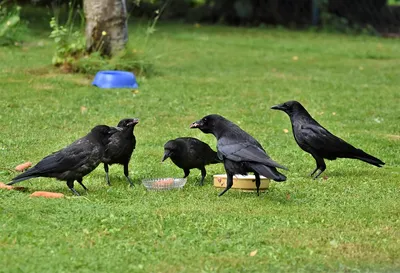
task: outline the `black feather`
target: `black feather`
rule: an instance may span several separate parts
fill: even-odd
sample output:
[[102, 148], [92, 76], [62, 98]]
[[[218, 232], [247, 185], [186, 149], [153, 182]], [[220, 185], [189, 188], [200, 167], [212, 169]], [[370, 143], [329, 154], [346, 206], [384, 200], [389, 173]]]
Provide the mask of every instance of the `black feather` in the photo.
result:
[[12, 179], [12, 181], [7, 184], [11, 185], [28, 179], [39, 177], [51, 177], [59, 180], [66, 181], [68, 186], [74, 193], [78, 195], [73, 186], [75, 180], [85, 188], [82, 183], [82, 178], [96, 168], [99, 164], [103, 155], [105, 145], [108, 143], [109, 137], [117, 131], [115, 128], [112, 128], [105, 125], [100, 125], [93, 128], [90, 133], [74, 142], [67, 147], [45, 157], [33, 167]]
[[206, 175], [206, 171], [205, 166], [211, 164], [222, 163], [222, 160], [218, 158], [217, 152], [211, 149], [209, 145], [195, 138], [189, 137], [181, 137], [176, 139], [168, 141], [164, 146], [164, 154], [163, 161], [169, 157], [175, 165], [184, 170], [185, 176], [186, 178], [189, 174], [191, 169], [197, 168], [197, 169], [201, 170], [202, 176], [200, 183], [200, 185], [203, 185], [203, 182]]
[[272, 109], [283, 111], [289, 115], [295, 140], [301, 149], [311, 154], [316, 161], [317, 166], [311, 175], [313, 175], [318, 169], [319, 171], [314, 178], [316, 178], [327, 168], [323, 159], [334, 160], [337, 158], [351, 158], [358, 159], [381, 168], [385, 163], [379, 159], [373, 156], [368, 154], [362, 150], [356, 148], [342, 139], [332, 134], [315, 120], [311, 116], [303, 106], [298, 101], [289, 101], [279, 105], [273, 106]]
[[275, 169], [278, 168], [287, 169], [285, 167], [272, 160], [267, 154], [259, 142], [235, 124], [219, 115], [209, 115], [204, 117], [200, 120], [192, 123], [191, 128], [198, 128], [205, 133], [211, 133], [217, 138], [217, 150], [219, 158], [223, 159], [225, 168], [227, 175], [227, 186], [225, 190], [219, 194], [221, 195], [231, 188], [233, 181], [233, 175], [238, 174], [247, 174], [247, 172], [254, 172], [256, 179], [257, 191], [258, 193], [260, 181], [259, 174], [276, 181], [285, 181], [286, 177]]
[[108, 173], [109, 170], [108, 165], [117, 164], [123, 165], [124, 169], [124, 174], [129, 184], [132, 186], [134, 185], [132, 181], [129, 176], [129, 163], [133, 152], [136, 147], [136, 139], [134, 133], [134, 128], [136, 124], [140, 121], [136, 118], [123, 119], [118, 123], [117, 127], [122, 128], [122, 131], [118, 132], [111, 136], [109, 142], [106, 147], [104, 155], [102, 161], [104, 164], [104, 169], [106, 173], [106, 179], [108, 184], [111, 185]]

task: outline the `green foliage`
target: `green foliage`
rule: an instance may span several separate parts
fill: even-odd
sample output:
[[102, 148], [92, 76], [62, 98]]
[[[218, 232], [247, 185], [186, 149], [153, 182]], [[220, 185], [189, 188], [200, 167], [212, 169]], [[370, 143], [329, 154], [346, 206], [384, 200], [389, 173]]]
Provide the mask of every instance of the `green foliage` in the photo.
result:
[[388, 5], [400, 5], [400, 0], [388, 0]]
[[[11, 169], [0, 174], [0, 181], [7, 182], [17, 173], [11, 170], [24, 161], [38, 162], [41, 158], [81, 137], [97, 124], [115, 125], [122, 117], [139, 117], [141, 122], [135, 127], [137, 146], [130, 164], [130, 174], [136, 185], [133, 189], [126, 184], [122, 166], [111, 166], [110, 175], [112, 186], [108, 188], [102, 165], [82, 181], [90, 190], [85, 194], [80, 186], [75, 187], [83, 196], [79, 198], [73, 197], [65, 183], [46, 178], [33, 179], [18, 184], [27, 188], [26, 192], [0, 190], [0, 272], [24, 272], [257, 272], [392, 273], [400, 271], [399, 219], [400, 195], [399, 119], [400, 43], [395, 39], [309, 32], [267, 28], [260, 29], [160, 23], [150, 39], [152, 56], [164, 55], [152, 60], [160, 76], [139, 79], [138, 93], [128, 89], [100, 89], [90, 85], [94, 77], [80, 74], [63, 74], [48, 68], [52, 46], [47, 38], [42, 47], [32, 47], [22, 54], [19, 48], [0, 51], [0, 110], [0, 171]], [[270, 190], [259, 195], [231, 190], [220, 198], [216, 197], [219, 191], [212, 186], [212, 175], [225, 172], [221, 164], [208, 166], [205, 186], [199, 188], [200, 171], [192, 170], [185, 188], [179, 191], [147, 192], [140, 183], [142, 179], [152, 177], [181, 177], [184, 173], [169, 161], [160, 164], [165, 141], [181, 136], [197, 137], [215, 148], [215, 137], [189, 128], [190, 123], [209, 113], [222, 114], [256, 137], [273, 159], [288, 167], [288, 181], [283, 183], [271, 182]], [[308, 175], [315, 166], [311, 156], [299, 149], [291, 134], [289, 119], [285, 114], [269, 110], [271, 106], [292, 99], [300, 100], [318, 121], [333, 133], [386, 162], [382, 169], [356, 160], [342, 159], [327, 162], [326, 179], [312, 180]], [[143, 38], [136, 23], [130, 25], [129, 47], [144, 51]], [[38, 190], [62, 192], [67, 198], [59, 200], [29, 198], [29, 194]]]
[[[52, 64], [56, 66], [64, 65], [72, 63], [77, 59], [83, 56], [85, 51], [85, 41], [82, 32], [83, 20], [83, 16], [78, 7], [78, 10], [75, 10], [71, 2], [68, 8], [68, 16], [66, 21], [64, 25], [60, 25], [59, 21], [58, 19], [59, 15], [51, 18], [50, 22], [50, 26], [52, 30], [49, 37], [52, 38], [56, 46], [56, 50], [53, 56], [52, 60]], [[80, 27], [76, 27], [76, 19], [75, 21], [77, 15], [80, 15], [81, 23]]]
[[94, 52], [89, 55], [86, 55], [78, 59], [74, 59], [70, 64], [71, 65], [70, 69], [75, 72], [90, 74], [94, 74], [101, 70], [121, 70], [130, 71], [134, 72], [137, 76], [154, 74], [154, 67], [151, 61], [151, 59], [141, 52], [128, 46], [128, 48], [123, 50], [110, 58], [102, 56], [99, 52]]
[[326, 12], [321, 12], [321, 20], [322, 30], [330, 32], [340, 32], [348, 34], [360, 34], [373, 35], [377, 35], [378, 33], [373, 26], [369, 25], [363, 26], [354, 22], [352, 23], [347, 19], [343, 17], [339, 17], [333, 14]]
[[56, 46], [56, 50], [52, 59], [52, 64], [58, 66], [67, 63], [71, 63], [82, 56], [85, 50], [85, 43], [80, 30], [73, 31], [73, 25], [69, 26], [60, 26], [57, 21], [55, 17], [52, 17], [50, 24], [52, 31], [49, 37], [53, 39]]
[[20, 17], [20, 13], [21, 7], [17, 5], [10, 6], [9, 8], [5, 0], [4, 2], [0, 2], [0, 45], [6, 45], [13, 44], [19, 39], [19, 35], [25, 30], [24, 26], [21, 22]]
[[374, 27], [370, 24], [366, 24], [362, 25], [353, 21], [353, 22], [349, 19], [344, 17], [340, 17], [336, 15], [329, 12], [328, 10], [329, 0], [316, 0], [320, 11], [321, 29], [328, 32], [339, 32], [349, 34], [357, 34], [376, 35], [378, 34]]
[[[65, 25], [60, 25], [56, 17], [53, 17], [50, 22], [50, 26], [52, 29], [50, 36], [56, 45], [56, 50], [52, 59], [53, 65], [61, 67], [64, 71], [81, 73], [94, 74], [101, 70], [125, 70], [134, 72], [138, 75], [144, 74], [148, 75], [154, 72], [153, 66], [149, 57], [128, 44], [127, 48], [111, 57], [100, 55], [101, 48], [94, 49], [90, 55], [86, 51], [86, 46], [83, 32], [84, 18], [78, 7], [78, 12], [70, 3], [68, 11], [68, 18]], [[149, 37], [156, 31], [155, 26], [161, 13], [157, 10], [155, 18], [146, 29], [146, 33], [141, 43], [146, 45], [147, 50]], [[77, 26], [75, 18], [77, 13], [80, 15], [81, 25]]]

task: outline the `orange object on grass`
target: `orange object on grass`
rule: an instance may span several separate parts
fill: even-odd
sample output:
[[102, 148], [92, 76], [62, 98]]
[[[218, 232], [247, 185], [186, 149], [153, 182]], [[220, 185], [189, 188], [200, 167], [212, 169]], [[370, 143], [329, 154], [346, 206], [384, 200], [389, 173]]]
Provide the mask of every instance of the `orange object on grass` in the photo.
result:
[[36, 197], [53, 198], [63, 198], [65, 194], [52, 192], [40, 191], [36, 191], [29, 196], [32, 197]]
[[0, 189], [4, 189], [11, 190], [13, 189], [13, 187], [5, 184], [6, 183], [0, 182]]
[[23, 163], [19, 165], [18, 164], [15, 168], [15, 170], [21, 172], [28, 168], [32, 166], [32, 163], [30, 162], [26, 162], [24, 163]]
[[15, 190], [24, 191], [26, 188], [25, 187], [15, 186], [6, 185], [5, 183], [1, 182], [0, 183], [0, 189]]

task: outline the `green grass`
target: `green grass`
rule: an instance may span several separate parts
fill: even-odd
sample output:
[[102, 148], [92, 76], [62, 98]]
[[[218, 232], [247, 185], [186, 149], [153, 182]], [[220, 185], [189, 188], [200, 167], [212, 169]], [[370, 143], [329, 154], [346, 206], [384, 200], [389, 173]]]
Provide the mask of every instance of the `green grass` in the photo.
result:
[[398, 0], [388, 0], [388, 5], [399, 5], [400, 3], [400, 1]]
[[[18, 184], [29, 188], [27, 192], [0, 191], [0, 272], [341, 272], [400, 272], [400, 158], [399, 154], [400, 134], [400, 45], [398, 41], [362, 36], [350, 36], [269, 29], [256, 29], [163, 24], [143, 49], [143, 29], [134, 24], [130, 28], [130, 44], [151, 57], [158, 72], [156, 77], [140, 78], [140, 93], [134, 94], [129, 90], [103, 90], [90, 86], [91, 76], [63, 74], [50, 67], [53, 46], [46, 32], [36, 30], [21, 48], [3, 48], [0, 52], [0, 129], [0, 181], [9, 181], [16, 173], [7, 170], [24, 161], [37, 162], [46, 155], [63, 147], [85, 134], [96, 124], [115, 124], [123, 117], [139, 117], [140, 121], [135, 130], [137, 146], [130, 165], [132, 178], [137, 184], [135, 188], [128, 188], [120, 166], [112, 166], [110, 172], [112, 187], [107, 186], [101, 165], [83, 180], [90, 192], [79, 198], [72, 197], [65, 183], [50, 179], [35, 179]], [[209, 166], [205, 187], [199, 187], [200, 171], [193, 170], [183, 191], [147, 192], [140, 182], [147, 177], [183, 176], [183, 172], [170, 162], [160, 163], [165, 141], [180, 136], [195, 136], [215, 147], [215, 137], [188, 128], [190, 123], [210, 113], [219, 113], [236, 123], [258, 139], [273, 159], [289, 168], [287, 183], [271, 183], [269, 192], [259, 195], [231, 190], [220, 198], [216, 197], [219, 191], [212, 186], [212, 175], [225, 172], [222, 165]], [[359, 161], [344, 159], [327, 162], [326, 179], [312, 180], [308, 175], [315, 167], [313, 158], [298, 148], [290, 132], [286, 135], [283, 130], [290, 129], [289, 118], [283, 113], [270, 110], [270, 106], [292, 99], [300, 100], [314, 117], [332, 132], [386, 162], [382, 169]], [[69, 197], [59, 200], [31, 199], [28, 194], [38, 190], [62, 192]], [[87, 107], [87, 113], [81, 114], [81, 106]], [[249, 256], [256, 249], [257, 255]]]

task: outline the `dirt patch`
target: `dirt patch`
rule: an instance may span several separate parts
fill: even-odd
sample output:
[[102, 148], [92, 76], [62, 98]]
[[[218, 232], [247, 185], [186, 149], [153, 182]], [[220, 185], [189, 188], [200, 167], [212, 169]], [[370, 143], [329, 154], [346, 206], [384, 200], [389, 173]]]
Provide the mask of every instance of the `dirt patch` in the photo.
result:
[[389, 134], [385, 136], [387, 137], [387, 138], [391, 140], [395, 140], [399, 141], [400, 139], [400, 135], [395, 135]]
[[87, 86], [91, 85], [92, 79], [90, 79], [87, 77], [75, 77], [66, 79], [67, 80], [74, 83], [78, 85]]
[[31, 87], [34, 89], [39, 91], [44, 90], [53, 90], [56, 88], [53, 85], [41, 83], [39, 84], [35, 84]]
[[61, 73], [56, 73], [53, 71], [52, 71], [51, 67], [47, 66], [43, 67], [41, 67], [25, 69], [24, 72], [27, 74], [40, 76], [45, 75], [49, 75], [53, 76], [58, 75]]

